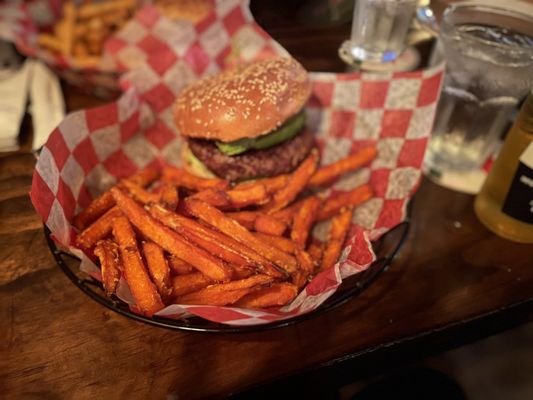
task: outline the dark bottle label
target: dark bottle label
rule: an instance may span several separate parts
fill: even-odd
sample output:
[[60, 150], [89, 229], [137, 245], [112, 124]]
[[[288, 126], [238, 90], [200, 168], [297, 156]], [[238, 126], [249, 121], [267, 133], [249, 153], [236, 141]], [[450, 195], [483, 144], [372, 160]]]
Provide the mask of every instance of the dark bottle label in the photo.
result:
[[502, 211], [509, 216], [526, 223], [533, 224], [533, 141], [521, 155], [517, 169], [506, 198], [503, 205]]

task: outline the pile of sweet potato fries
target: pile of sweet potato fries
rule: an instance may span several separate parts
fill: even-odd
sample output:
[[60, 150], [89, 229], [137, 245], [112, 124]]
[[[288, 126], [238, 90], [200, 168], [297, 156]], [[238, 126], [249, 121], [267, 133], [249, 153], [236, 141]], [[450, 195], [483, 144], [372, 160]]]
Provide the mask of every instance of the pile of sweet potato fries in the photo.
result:
[[[168, 166], [161, 169], [148, 168], [120, 182], [96, 199], [83, 211], [75, 217], [74, 224], [80, 231], [76, 244], [89, 255], [95, 255], [100, 263], [103, 285], [108, 296], [114, 295], [121, 276], [125, 279], [135, 300], [137, 312], [149, 316], [170, 304], [231, 305], [244, 308], [265, 308], [284, 305], [291, 301], [315, 274], [336, 264], [350, 226], [353, 209], [373, 196], [368, 184], [325, 200], [318, 190], [342, 175], [370, 162], [376, 155], [376, 148], [369, 147], [332, 164], [318, 168], [318, 152], [314, 149], [304, 162], [290, 174], [235, 184], [219, 179], [205, 179], [194, 176], [182, 169]], [[315, 223], [332, 218], [326, 243], [309, 240], [310, 233]]]

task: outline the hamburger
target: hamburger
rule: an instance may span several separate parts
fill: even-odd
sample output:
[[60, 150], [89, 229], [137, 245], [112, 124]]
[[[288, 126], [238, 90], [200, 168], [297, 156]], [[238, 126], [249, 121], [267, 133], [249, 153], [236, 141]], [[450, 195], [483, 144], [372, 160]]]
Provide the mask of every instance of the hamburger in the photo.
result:
[[181, 150], [185, 168], [190, 172], [203, 177], [218, 177], [233, 181], [275, 176], [295, 169], [306, 157], [313, 146], [313, 136], [305, 128], [305, 114], [303, 108], [310, 95], [310, 84], [307, 72], [295, 59], [278, 57], [250, 63], [197, 81], [182, 91], [176, 101], [174, 111], [175, 123], [180, 133], [187, 141]]

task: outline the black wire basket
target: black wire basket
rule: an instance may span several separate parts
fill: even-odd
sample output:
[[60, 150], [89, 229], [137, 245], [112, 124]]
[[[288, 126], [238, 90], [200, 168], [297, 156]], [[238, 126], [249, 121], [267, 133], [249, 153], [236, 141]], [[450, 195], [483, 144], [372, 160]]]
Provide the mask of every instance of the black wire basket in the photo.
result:
[[195, 316], [179, 319], [173, 319], [155, 316], [147, 317], [133, 312], [126, 303], [114, 296], [110, 298], [106, 296], [101, 282], [80, 270], [80, 260], [71, 254], [60, 250], [52, 238], [50, 230], [45, 226], [45, 234], [48, 245], [58, 265], [73, 283], [92, 299], [114, 311], [130, 318], [157, 326], [172, 329], [201, 332], [224, 333], [248, 332], [265, 330], [289, 326], [332, 310], [355, 298], [375, 281], [381, 273], [387, 270], [407, 238], [410, 222], [406, 220], [398, 225], [372, 244], [377, 258], [368, 269], [344, 279], [335, 293], [316, 309], [305, 314], [274, 322], [250, 326], [236, 326], [218, 323]]

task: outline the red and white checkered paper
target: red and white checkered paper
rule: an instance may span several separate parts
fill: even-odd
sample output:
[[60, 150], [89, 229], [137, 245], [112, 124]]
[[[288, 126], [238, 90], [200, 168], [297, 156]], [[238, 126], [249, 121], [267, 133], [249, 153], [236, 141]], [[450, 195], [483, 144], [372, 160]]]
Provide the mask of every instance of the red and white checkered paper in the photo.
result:
[[[148, 56], [145, 64], [124, 76], [122, 82], [125, 92], [118, 101], [102, 107], [72, 113], [54, 130], [42, 151], [34, 173], [31, 196], [34, 206], [52, 232], [56, 240], [82, 258], [82, 268], [98, 278], [98, 269], [78, 250], [72, 247], [76, 232], [70, 222], [75, 214], [86, 207], [92, 199], [121, 179], [146, 166], [163, 163], [179, 165], [181, 141], [172, 121], [171, 109], [176, 95], [188, 83], [200, 77], [219, 71], [230, 63], [287, 53], [253, 22], [246, 2], [234, 0], [218, 3], [214, 14], [194, 29], [173, 26], [173, 35], [182, 32], [179, 41], [165, 44], [160, 53]], [[315, 132], [323, 164], [328, 164], [372, 143], [377, 146], [378, 156], [370, 165], [340, 178], [329, 190], [331, 196], [369, 182], [376, 196], [356, 209], [350, 236], [339, 260], [335, 267], [316, 276], [292, 303], [280, 309], [270, 310], [247, 310], [230, 307], [171, 305], [156, 314], [170, 318], [181, 318], [193, 314], [212, 321], [234, 325], [256, 325], [289, 318], [314, 310], [336, 291], [342, 279], [366, 269], [375, 259], [370, 243], [405, 219], [406, 204], [416, 189], [420, 179], [422, 161], [436, 106], [443, 73], [442, 67], [430, 70], [386, 75], [356, 74], [312, 73], [313, 93], [306, 107], [309, 128]], [[316, 239], [323, 239], [328, 223], [321, 223], [312, 232]], [[127, 288], [122, 288], [123, 297], [127, 299]], [[159, 23], [156, 19], [150, 23], [153, 27]]]

